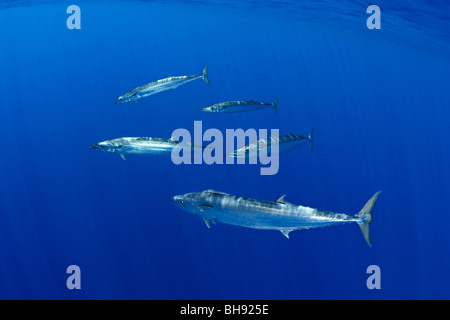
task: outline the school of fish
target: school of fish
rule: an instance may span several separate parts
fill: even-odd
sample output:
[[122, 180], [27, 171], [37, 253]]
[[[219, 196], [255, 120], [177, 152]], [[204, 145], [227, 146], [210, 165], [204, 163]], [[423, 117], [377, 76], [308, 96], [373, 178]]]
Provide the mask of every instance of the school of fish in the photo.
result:
[[[353, 222], [358, 224], [366, 242], [371, 246], [369, 225], [372, 221], [372, 211], [381, 191], [376, 192], [365, 205], [361, 211], [356, 214], [337, 213], [315, 209], [290, 203], [285, 200], [285, 194], [275, 201], [259, 200], [241, 197], [218, 191], [208, 189], [201, 192], [194, 192], [174, 196], [171, 200], [181, 208], [202, 218], [208, 227], [217, 222], [238, 226], [256, 229], [279, 231], [289, 239], [289, 233], [296, 230], [339, 225]], [[179, 141], [173, 137], [169, 138], [135, 137], [123, 137], [92, 144], [90, 148], [97, 151], [119, 155], [125, 161], [129, 155], [170, 155], [174, 149], [181, 146], [189, 149], [193, 152], [202, 152], [205, 147]], [[250, 143], [235, 150], [230, 156], [238, 158], [247, 158], [258, 157], [262, 152], [269, 156], [274, 150], [271, 145], [277, 145], [276, 151], [280, 153], [290, 151], [308, 143], [312, 152], [313, 128], [307, 137], [293, 134], [267, 138]], [[210, 86], [207, 64], [201, 74], [186, 76], [173, 76], [158, 80], [138, 87], [120, 96], [114, 103], [119, 104], [131, 102], [138, 102], [143, 98], [178, 87], [198, 79], [202, 79]], [[212, 113], [237, 113], [255, 111], [271, 108], [278, 114], [278, 96], [272, 103], [244, 100], [220, 102], [203, 108], [202, 111]]]

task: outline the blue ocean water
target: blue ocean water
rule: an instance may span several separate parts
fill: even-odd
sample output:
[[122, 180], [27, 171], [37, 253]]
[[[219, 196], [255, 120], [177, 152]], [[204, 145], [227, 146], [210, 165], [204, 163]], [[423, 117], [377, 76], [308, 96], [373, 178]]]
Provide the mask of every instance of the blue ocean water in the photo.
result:
[[[0, 161], [0, 299], [450, 299], [450, 238], [449, 227], [450, 155], [450, 7], [445, 1], [379, 1], [375, 3], [364, 1], [208, 1], [40, 1], [1, 1], [0, 9], [0, 134], [2, 141]], [[280, 171], [274, 176], [261, 176], [259, 165], [174, 165], [168, 157], [131, 157], [125, 162], [118, 156], [88, 150], [91, 143], [126, 136], [170, 137], [173, 130], [183, 127], [191, 131], [196, 120], [206, 129], [277, 128], [281, 133], [307, 135], [314, 125], [314, 153], [306, 146], [280, 156]], [[170, 201], [171, 196], [210, 188], [246, 197], [274, 200], [285, 194], [289, 202], [326, 210], [356, 214], [376, 191], [383, 190], [375, 208], [371, 228], [373, 248], [367, 246], [356, 224], [291, 232], [289, 241], [279, 232], [248, 229], [222, 224], [207, 229], [202, 219], [181, 210]], [[113, 105], [118, 96], [140, 85], [172, 75], [199, 74], [208, 63], [210, 87], [200, 80], [147, 98], [138, 103]], [[219, 101], [252, 99], [269, 102], [279, 95], [278, 116], [269, 109], [245, 114], [207, 114], [200, 109]], [[368, 30], [366, 8], [373, 3], [381, 7], [381, 30]], [[66, 7], [74, 4], [81, 8], [81, 30], [68, 30]], [[81, 270], [81, 290], [67, 290], [67, 266], [78, 265]], [[366, 283], [369, 265], [379, 265], [381, 272], [381, 289], [368, 290]]]

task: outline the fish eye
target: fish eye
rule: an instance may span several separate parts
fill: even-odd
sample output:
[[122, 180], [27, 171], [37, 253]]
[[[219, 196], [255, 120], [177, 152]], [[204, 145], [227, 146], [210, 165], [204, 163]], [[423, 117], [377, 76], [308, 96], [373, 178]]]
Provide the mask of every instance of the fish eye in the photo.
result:
[[182, 200], [180, 200], [180, 204], [183, 204], [185, 202]]
[[245, 149], [245, 153], [248, 153], [249, 151], [249, 149]]

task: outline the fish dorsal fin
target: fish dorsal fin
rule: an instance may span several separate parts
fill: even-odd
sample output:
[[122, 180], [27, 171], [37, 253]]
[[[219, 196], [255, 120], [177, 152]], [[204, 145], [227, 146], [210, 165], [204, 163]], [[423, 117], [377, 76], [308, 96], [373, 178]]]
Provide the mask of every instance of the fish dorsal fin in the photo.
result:
[[292, 204], [288, 202], [285, 200], [285, 198], [286, 194], [283, 195], [278, 199], [274, 202], [285, 204]]

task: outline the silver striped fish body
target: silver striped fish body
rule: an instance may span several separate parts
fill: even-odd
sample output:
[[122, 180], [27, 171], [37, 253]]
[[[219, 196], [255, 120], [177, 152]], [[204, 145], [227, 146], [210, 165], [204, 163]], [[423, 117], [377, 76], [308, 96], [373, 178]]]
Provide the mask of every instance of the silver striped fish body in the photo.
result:
[[109, 140], [91, 145], [90, 148], [99, 151], [110, 153], [119, 154], [125, 160], [127, 155], [171, 155], [172, 151], [175, 147], [187, 147], [192, 149], [192, 151], [199, 151], [203, 150], [203, 146], [196, 146], [171, 139], [144, 137], [126, 137]]
[[138, 138], [121, 138], [120, 140], [121, 146], [120, 150], [121, 154], [159, 155], [170, 154], [172, 150], [178, 143], [178, 141], [172, 141], [168, 139], [158, 138], [136, 137]]
[[207, 70], [207, 66], [203, 69], [203, 73], [199, 75], [181, 76], [170, 77], [152, 82], [142, 86], [136, 88], [126, 93], [117, 99], [114, 103], [118, 104], [133, 101], [137, 102], [141, 99], [167, 90], [174, 89], [182, 85], [198, 79], [202, 79], [209, 85]]
[[285, 201], [283, 196], [275, 201], [266, 201], [240, 197], [209, 189], [198, 193], [190, 193], [173, 197], [172, 201], [185, 210], [202, 217], [209, 228], [209, 222], [220, 222], [232, 225], [257, 229], [272, 230], [276, 230], [280, 231], [288, 238], [291, 231], [296, 230], [338, 225], [353, 222], [367, 226], [367, 233], [363, 235], [370, 246], [370, 238], [368, 232], [368, 225], [372, 219], [370, 213], [378, 197], [379, 192], [372, 197], [360, 213], [353, 215], [323, 211], [316, 209], [292, 204]]
[[273, 103], [258, 102], [253, 100], [245, 101], [230, 101], [218, 103], [204, 108], [201, 110], [205, 112], [218, 113], [233, 113], [253, 111], [259, 110], [267, 108], [273, 108], [277, 114], [277, 106], [278, 96]]
[[292, 134], [275, 137], [272, 137], [259, 140], [248, 144], [232, 152], [231, 156], [238, 158], [252, 158], [259, 157], [261, 154], [268, 155], [275, 153], [273, 149], [273, 144], [278, 144], [278, 153], [290, 151], [303, 145], [307, 143], [312, 144], [312, 133], [308, 137]]

